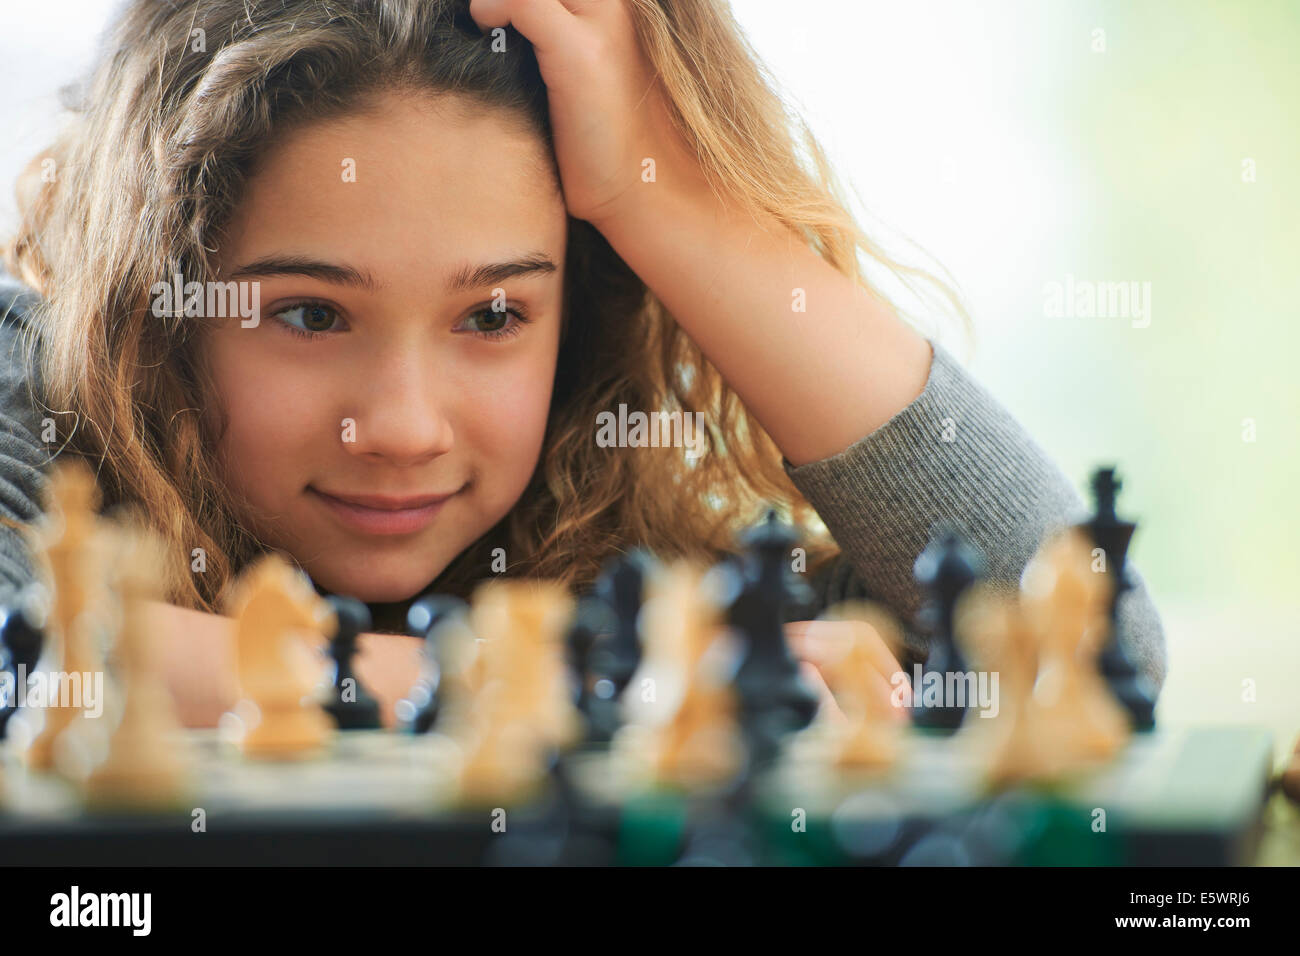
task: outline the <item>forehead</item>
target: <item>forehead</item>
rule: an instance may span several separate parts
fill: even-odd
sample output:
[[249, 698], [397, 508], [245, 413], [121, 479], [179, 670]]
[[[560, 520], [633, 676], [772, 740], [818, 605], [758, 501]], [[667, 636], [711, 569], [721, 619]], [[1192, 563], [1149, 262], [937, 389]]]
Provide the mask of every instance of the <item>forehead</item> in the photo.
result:
[[226, 248], [243, 258], [273, 249], [329, 253], [369, 267], [377, 274], [407, 268], [427, 270], [430, 260], [489, 258], [504, 248], [537, 248], [562, 256], [567, 218], [547, 145], [517, 117], [461, 97], [386, 93], [368, 102], [364, 108], [337, 118], [298, 125], [281, 133], [258, 159], [226, 231]]

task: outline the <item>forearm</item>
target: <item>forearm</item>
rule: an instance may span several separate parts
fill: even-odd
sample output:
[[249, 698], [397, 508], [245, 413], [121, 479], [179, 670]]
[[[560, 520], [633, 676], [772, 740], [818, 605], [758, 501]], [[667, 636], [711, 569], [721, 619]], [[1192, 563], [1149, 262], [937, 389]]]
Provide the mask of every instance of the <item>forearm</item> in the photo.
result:
[[162, 635], [157, 645], [162, 656], [161, 668], [173, 697], [179, 718], [184, 725], [192, 727], [215, 726], [219, 717], [233, 706], [238, 698], [233, 620], [222, 616], [183, 608], [152, 600], [148, 605], [148, 623], [155, 634]]
[[[646, 183], [609, 219], [596, 224], [611, 245], [668, 308], [794, 465], [820, 460], [838, 452], [884, 424], [919, 395], [927, 379], [931, 357], [930, 345], [887, 306], [840, 273], [778, 222], [760, 225], [696, 185], [674, 188], [662, 183]], [[802, 290], [806, 311], [794, 311], [796, 289]]]
[[[184, 725], [194, 727], [214, 727], [221, 715], [236, 705], [239, 695], [236, 665], [235, 622], [229, 617], [186, 609], [159, 602], [150, 602], [150, 625], [166, 637], [162, 642], [162, 668], [176, 703], [179, 718]], [[358, 655], [354, 663], [357, 677], [380, 701], [383, 719], [390, 725], [394, 722], [394, 706], [411, 688], [419, 674], [421, 642], [405, 635], [360, 634]]]

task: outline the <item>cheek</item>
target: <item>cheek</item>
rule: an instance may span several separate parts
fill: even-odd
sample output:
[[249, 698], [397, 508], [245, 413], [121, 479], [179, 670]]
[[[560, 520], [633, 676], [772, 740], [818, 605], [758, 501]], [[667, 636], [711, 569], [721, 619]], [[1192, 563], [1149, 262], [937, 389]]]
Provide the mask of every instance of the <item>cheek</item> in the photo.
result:
[[477, 454], [481, 481], [516, 494], [526, 486], [537, 462], [546, 431], [556, 363], [554, 344], [548, 341], [545, 346], [518, 356], [494, 369], [485, 369], [477, 382], [463, 393], [465, 398], [457, 415], [460, 444], [472, 447]]
[[300, 368], [290, 365], [259, 349], [241, 346], [236, 333], [217, 335], [210, 345], [208, 353], [213, 384], [216, 390], [215, 403], [225, 412], [226, 426], [217, 450], [227, 482], [254, 503], [271, 504], [285, 491], [285, 477], [301, 473], [311, 436], [320, 435], [325, 423], [312, 421], [313, 395], [320, 396], [319, 382], [314, 386]]

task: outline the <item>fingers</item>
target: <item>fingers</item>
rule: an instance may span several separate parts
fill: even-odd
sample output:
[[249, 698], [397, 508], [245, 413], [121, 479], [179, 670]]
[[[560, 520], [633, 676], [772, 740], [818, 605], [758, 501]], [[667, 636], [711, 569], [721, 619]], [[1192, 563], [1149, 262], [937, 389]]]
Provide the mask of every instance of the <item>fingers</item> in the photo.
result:
[[[808, 677], [810, 684], [819, 691], [824, 688], [834, 696], [821, 672], [822, 667], [832, 668], [855, 643], [867, 650], [869, 666], [862, 679], [867, 686], [855, 689], [843, 688], [847, 692], [869, 695], [875, 702], [870, 708], [877, 713], [887, 712], [895, 720], [908, 721], [911, 701], [910, 681], [874, 628], [862, 621], [805, 621], [786, 624], [786, 635], [792, 650], [801, 661], [801, 671], [808, 676], [810, 667], [816, 678]], [[837, 704], [833, 712], [843, 720], [844, 716]], [[901, 706], [894, 704], [897, 698]]]
[[564, 57], [571, 50], [579, 20], [561, 0], [471, 0], [470, 11], [472, 17], [482, 30], [511, 25], [529, 40], [539, 55]]
[[832, 692], [815, 665], [807, 661], [801, 661], [799, 665], [801, 676], [810, 688], [816, 693], [819, 700], [818, 716], [839, 723], [847, 723], [847, 719], [841, 710]]
[[[889, 676], [876, 671], [870, 679], [871, 685], [868, 692], [877, 696], [881, 703], [881, 711], [885, 712], [886, 708], [891, 717], [898, 721], [907, 721], [911, 718], [908, 709], [911, 705], [912, 697], [909, 684], [905, 681], [895, 682], [892, 678], [896, 672], [891, 672]], [[899, 687], [905, 683], [908, 689], [904, 692]]]
[[857, 632], [861, 634], [866, 643], [873, 665], [884, 675], [889, 678], [898, 673], [903, 673], [906, 680], [906, 675], [894, 654], [892, 650], [874, 627], [868, 623], [859, 621], [844, 622], [855, 628]]
[[793, 651], [800, 657], [821, 664], [835, 660], [847, 650], [853, 640], [860, 639], [873, 667], [887, 679], [898, 673], [906, 674], [890, 649], [874, 627], [864, 621], [848, 620], [844, 621], [813, 621], [793, 622], [786, 625], [787, 638]]

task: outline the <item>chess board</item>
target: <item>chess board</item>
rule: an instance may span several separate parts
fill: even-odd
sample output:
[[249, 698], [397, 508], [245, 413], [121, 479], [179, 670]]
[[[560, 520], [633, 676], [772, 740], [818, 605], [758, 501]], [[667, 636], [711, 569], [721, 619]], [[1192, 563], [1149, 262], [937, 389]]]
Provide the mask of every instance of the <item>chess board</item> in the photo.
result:
[[[760, 802], [773, 859], [784, 863], [966, 865], [1245, 865], [1253, 858], [1272, 765], [1271, 735], [1249, 726], [1159, 730], [1135, 736], [1116, 759], [1074, 779], [1054, 785], [1023, 786], [991, 795], [981, 787], [972, 755], [947, 737], [915, 734], [899, 766], [884, 777], [810, 777], [806, 775], [776, 775]], [[807, 833], [792, 832], [792, 808], [807, 810]]]
[[[1110, 765], [1066, 785], [986, 794], [978, 784], [977, 770], [950, 738], [913, 731], [899, 766], [886, 777], [797, 772], [783, 766], [754, 778], [744, 793], [629, 792], [616, 781], [607, 753], [595, 748], [570, 754], [558, 765], [545, 791], [521, 806], [458, 806], [447, 786], [445, 738], [362, 731], [339, 734], [325, 756], [293, 762], [247, 762], [215, 731], [186, 731], [179, 742], [191, 755], [195, 781], [185, 802], [168, 812], [89, 812], [72, 786], [56, 776], [30, 773], [8, 757], [0, 787], [0, 860], [25, 865], [322, 865], [665, 864], [703, 862], [815, 865], [891, 864], [976, 865], [1230, 865], [1250, 862], [1257, 839], [1272, 758], [1269, 734], [1252, 728], [1200, 728], [1140, 734]], [[1097, 829], [1098, 809], [1105, 811], [1105, 829]]]

